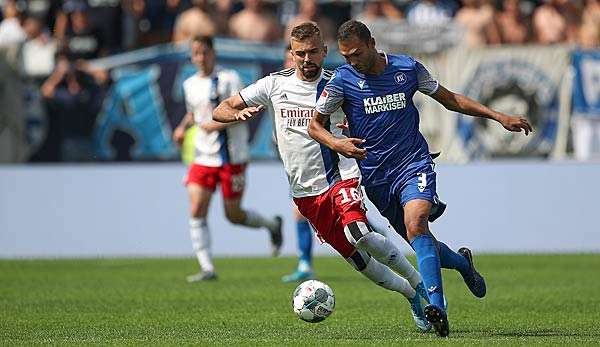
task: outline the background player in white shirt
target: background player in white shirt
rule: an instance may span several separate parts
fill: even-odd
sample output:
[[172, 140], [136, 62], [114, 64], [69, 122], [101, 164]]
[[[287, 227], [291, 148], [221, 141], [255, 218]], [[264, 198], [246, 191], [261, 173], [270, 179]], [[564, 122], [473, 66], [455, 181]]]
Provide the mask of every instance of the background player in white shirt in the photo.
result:
[[[383, 235], [373, 232], [367, 220], [359, 183], [360, 174], [356, 162], [339, 155], [321, 146], [308, 135], [307, 127], [314, 113], [317, 97], [331, 76], [331, 72], [321, 69], [327, 51], [319, 29], [314, 23], [307, 22], [299, 25], [292, 30], [291, 51], [296, 68], [286, 69], [263, 78], [222, 102], [213, 112], [213, 119], [222, 122], [233, 122], [250, 118], [268, 106], [273, 106], [278, 147], [291, 188], [292, 194], [300, 212], [309, 220], [320, 239], [328, 243], [357, 270], [374, 282], [386, 289], [402, 293], [409, 301], [415, 322], [418, 328], [426, 332], [430, 327], [423, 314], [420, 296], [426, 296], [419, 274], [392, 242]], [[343, 122], [344, 114], [340, 110], [332, 120], [328, 130], [342, 137], [341, 130], [335, 124]]]
[[212, 121], [212, 110], [221, 100], [233, 95], [237, 95], [241, 87], [239, 76], [233, 71], [215, 67], [216, 58], [211, 37], [200, 36], [193, 39], [191, 45], [191, 59], [198, 69], [198, 73], [186, 80], [183, 85], [187, 112], [183, 119], [174, 131], [173, 138], [176, 143], [181, 144], [185, 134], [185, 130], [194, 124], [199, 125], [195, 140], [195, 159], [188, 172], [185, 182], [190, 200], [191, 216], [189, 223], [193, 247], [201, 268], [201, 272], [187, 277], [189, 282], [217, 279], [210, 253], [210, 233], [206, 218], [211, 198], [218, 183], [221, 187], [226, 217], [230, 222], [254, 228], [264, 227], [269, 231], [273, 255], [278, 255], [282, 242], [282, 217], [266, 218], [254, 211], [241, 209], [240, 203], [245, 185], [245, 170], [249, 157], [247, 124], [243, 123], [225, 124]]

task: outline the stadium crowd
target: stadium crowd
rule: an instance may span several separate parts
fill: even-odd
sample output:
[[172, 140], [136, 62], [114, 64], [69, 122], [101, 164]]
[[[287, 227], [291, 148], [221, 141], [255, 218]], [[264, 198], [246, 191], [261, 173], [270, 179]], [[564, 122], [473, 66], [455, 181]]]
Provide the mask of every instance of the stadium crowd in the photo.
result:
[[[366, 23], [384, 21], [421, 26], [444, 25], [453, 22], [463, 26], [466, 30], [465, 41], [470, 46], [535, 43], [548, 44], [567, 42], [589, 48], [598, 46], [600, 27], [600, 0], [400, 0], [330, 1], [304, 0], [297, 1], [223, 0], [2, 0], [2, 21], [0, 25], [0, 45], [34, 41], [55, 41], [59, 49], [68, 49], [79, 58], [88, 59], [163, 42], [183, 40], [198, 34], [222, 37], [232, 37], [250, 41], [275, 42], [283, 40], [295, 24], [309, 20], [315, 21], [325, 30], [325, 40], [333, 41], [336, 27], [347, 19], [354, 17]], [[70, 48], [74, 41], [81, 43], [84, 38], [88, 44]]]
[[[368, 24], [404, 25], [411, 28], [454, 25], [463, 28], [463, 44], [468, 46], [536, 44], [546, 45], [564, 43], [585, 48], [598, 48], [600, 41], [600, 0], [404, 0], [332, 1], [302, 0], [298, 1], [221, 0], [0, 0], [2, 15], [0, 26], [0, 49], [19, 46], [21, 73], [34, 85], [44, 101], [43, 107], [57, 119], [59, 137], [74, 142], [76, 148], [88, 146], [91, 131], [101, 104], [102, 96], [110, 82], [108, 71], [92, 68], [88, 61], [106, 56], [161, 43], [186, 41], [196, 35], [237, 38], [241, 40], [266, 43], [281, 43], [294, 25], [308, 20], [316, 22], [322, 29], [326, 41], [331, 42], [335, 39], [336, 28], [349, 18], [356, 18]], [[90, 155], [79, 149], [60, 158], [45, 153], [40, 156], [45, 160], [83, 160]], [[49, 149], [53, 154], [61, 151]]]

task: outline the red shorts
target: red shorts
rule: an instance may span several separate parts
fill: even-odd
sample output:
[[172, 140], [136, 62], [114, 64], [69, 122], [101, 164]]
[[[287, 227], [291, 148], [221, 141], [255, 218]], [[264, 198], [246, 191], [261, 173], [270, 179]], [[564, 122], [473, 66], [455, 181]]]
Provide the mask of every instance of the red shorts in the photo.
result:
[[218, 183], [220, 183], [223, 196], [224, 199], [231, 199], [240, 198], [243, 194], [245, 186], [245, 174], [246, 164], [228, 164], [218, 167], [209, 167], [196, 164], [192, 164], [189, 169], [186, 177], [184, 181], [185, 185], [192, 184], [197, 184], [214, 192]]
[[366, 210], [364, 209], [362, 193], [359, 184], [358, 179], [351, 179], [341, 181], [337, 183], [327, 191], [317, 196], [293, 198], [300, 212], [311, 224], [321, 240], [328, 243], [340, 254], [345, 258], [350, 257], [356, 249], [347, 239], [344, 232], [344, 227], [351, 222], [361, 221], [367, 223]]

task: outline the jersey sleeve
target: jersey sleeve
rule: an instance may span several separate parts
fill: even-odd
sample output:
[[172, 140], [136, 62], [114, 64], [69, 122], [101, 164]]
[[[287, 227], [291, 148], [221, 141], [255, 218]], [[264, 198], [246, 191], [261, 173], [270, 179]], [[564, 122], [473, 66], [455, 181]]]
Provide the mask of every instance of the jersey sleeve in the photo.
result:
[[320, 113], [326, 115], [330, 115], [340, 108], [343, 103], [344, 99], [344, 94], [342, 80], [337, 74], [339, 74], [336, 72], [329, 81], [324, 88], [321, 94], [318, 99], [315, 110]]
[[248, 107], [262, 105], [266, 106], [270, 104], [270, 98], [272, 89], [273, 81], [273, 76], [266, 76], [241, 90], [239, 93], [242, 98]]
[[437, 91], [439, 87], [439, 83], [420, 62], [416, 61], [415, 66], [417, 75], [418, 85], [418, 90], [423, 93], [427, 95], [431, 95]]

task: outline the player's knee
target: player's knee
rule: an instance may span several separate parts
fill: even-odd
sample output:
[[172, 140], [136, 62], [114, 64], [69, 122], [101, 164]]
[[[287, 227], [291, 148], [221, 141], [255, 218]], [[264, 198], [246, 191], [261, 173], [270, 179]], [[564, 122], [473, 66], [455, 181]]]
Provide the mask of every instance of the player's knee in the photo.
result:
[[206, 218], [206, 216], [208, 209], [208, 203], [199, 199], [200, 200], [194, 200], [190, 201], [190, 214], [192, 218]]
[[234, 224], [240, 224], [244, 223], [245, 219], [245, 213], [239, 209], [231, 208], [233, 209], [226, 209], [225, 211], [225, 215], [228, 221]]
[[243, 224], [246, 220], [246, 213], [238, 206], [229, 204], [225, 204], [225, 217], [229, 221], [234, 224]]
[[428, 229], [428, 217], [427, 213], [423, 213], [419, 212], [411, 216], [407, 216], [405, 220], [405, 224], [407, 231], [408, 235], [415, 235], [425, 233]]
[[190, 207], [190, 213], [191, 217], [196, 218], [205, 218], [206, 216], [205, 209], [204, 209], [200, 206], [196, 205]]
[[352, 222], [348, 224], [344, 227], [344, 232], [347, 240], [355, 247], [363, 237], [372, 231], [369, 225], [361, 221], [355, 221], [357, 222]]
[[371, 256], [365, 251], [360, 250], [356, 250], [350, 257], [346, 258], [346, 261], [356, 270], [360, 272], [364, 271], [369, 263], [371, 259]]

